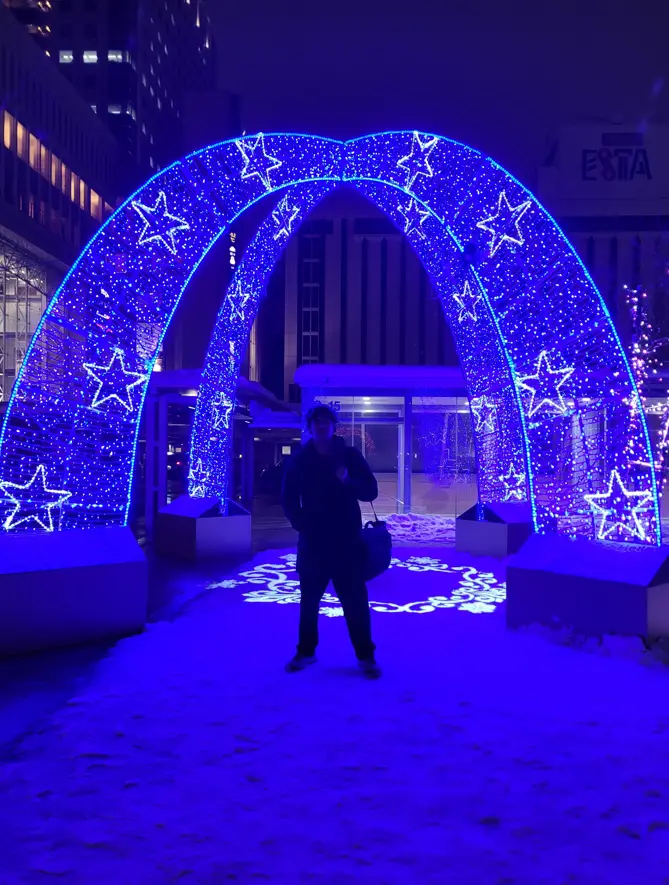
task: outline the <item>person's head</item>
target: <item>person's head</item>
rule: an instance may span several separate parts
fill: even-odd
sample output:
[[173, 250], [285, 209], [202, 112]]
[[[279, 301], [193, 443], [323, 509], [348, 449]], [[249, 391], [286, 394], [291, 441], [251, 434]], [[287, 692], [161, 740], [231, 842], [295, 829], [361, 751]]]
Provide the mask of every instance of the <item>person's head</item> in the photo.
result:
[[329, 441], [333, 437], [336, 426], [336, 417], [334, 412], [327, 406], [323, 404], [317, 404], [308, 411], [306, 420], [307, 424], [307, 428], [311, 436], [315, 441], [320, 442]]

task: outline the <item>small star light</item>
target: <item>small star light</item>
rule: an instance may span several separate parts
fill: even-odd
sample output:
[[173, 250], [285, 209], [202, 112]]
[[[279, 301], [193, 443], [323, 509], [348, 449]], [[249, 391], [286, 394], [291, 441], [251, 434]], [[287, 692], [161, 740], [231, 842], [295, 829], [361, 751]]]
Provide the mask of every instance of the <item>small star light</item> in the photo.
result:
[[284, 237], [288, 239], [292, 232], [292, 228], [295, 221], [299, 214], [299, 205], [291, 205], [288, 201], [288, 195], [286, 195], [278, 204], [272, 213], [272, 218], [276, 225], [277, 229], [273, 236], [275, 241]]
[[[490, 244], [490, 257], [494, 256], [504, 242], [522, 246], [524, 242], [524, 237], [520, 230], [519, 223], [523, 216], [531, 206], [531, 200], [527, 200], [515, 207], [511, 206], [504, 190], [499, 197], [497, 213], [477, 223], [477, 227], [493, 235]], [[513, 233], [509, 233], [509, 229], [513, 229]]]
[[565, 414], [568, 408], [563, 395], [561, 389], [574, 372], [574, 368], [552, 369], [550, 363], [547, 351], [542, 351], [539, 356], [535, 374], [530, 376], [518, 377], [517, 381], [520, 387], [530, 392], [530, 398], [527, 410], [528, 417], [532, 417], [543, 408], [555, 414]]
[[454, 293], [453, 297], [459, 307], [458, 320], [461, 324], [465, 318], [469, 318], [476, 323], [477, 319], [476, 305], [482, 300], [482, 295], [477, 291], [473, 293], [470, 284], [468, 280], [465, 280], [464, 289], [462, 293]]
[[407, 190], [411, 189], [417, 177], [420, 175], [427, 177], [432, 177], [434, 173], [429, 161], [429, 156], [431, 152], [437, 144], [438, 140], [436, 136], [431, 137], [429, 136], [423, 141], [420, 134], [416, 130], [413, 134], [412, 146], [410, 154], [401, 158], [397, 162], [397, 166], [406, 172], [406, 179], [404, 186]]
[[135, 408], [131, 392], [133, 388], [144, 383], [148, 376], [144, 374], [125, 370], [124, 357], [122, 350], [115, 349], [108, 366], [101, 366], [86, 363], [82, 365], [98, 385], [91, 407], [98, 410], [104, 403], [115, 401], [120, 404], [130, 413]]
[[50, 532], [54, 530], [52, 509], [59, 508], [70, 498], [72, 493], [65, 490], [55, 490], [47, 487], [46, 469], [44, 465], [39, 465], [30, 480], [23, 485], [7, 481], [0, 483], [0, 487], [5, 495], [15, 505], [13, 511], [4, 523], [4, 529], [8, 531], [24, 523], [34, 523], [44, 531]]
[[252, 293], [243, 289], [241, 280], [237, 278], [234, 288], [229, 292], [228, 297], [230, 304], [231, 311], [230, 318], [233, 321], [237, 319], [243, 322], [247, 319], [245, 311], [249, 301], [252, 297]]
[[504, 485], [504, 493], [503, 502], [514, 500], [524, 501], [526, 497], [526, 479], [524, 471], [516, 471], [514, 464], [511, 464], [507, 473], [500, 476], [500, 480]]
[[269, 174], [283, 165], [281, 160], [266, 153], [264, 139], [264, 134], [260, 133], [252, 145], [247, 141], [241, 139], [235, 142], [244, 159], [244, 167], [241, 173], [241, 179], [247, 179], [258, 176], [265, 188], [269, 191], [273, 188]]
[[640, 518], [640, 512], [648, 509], [652, 502], [653, 496], [651, 491], [628, 491], [623, 484], [618, 471], [614, 469], [610, 475], [607, 492], [585, 494], [584, 498], [596, 514], [600, 516], [600, 522], [597, 534], [599, 540], [605, 540], [614, 535], [619, 536], [625, 533], [632, 538], [637, 538], [642, 541], [648, 541], [649, 537]]
[[398, 205], [398, 210], [404, 219], [404, 234], [410, 236], [415, 231], [420, 238], [425, 239], [425, 235], [422, 230], [423, 223], [430, 214], [428, 210], [422, 209], [419, 203], [412, 197], [406, 206]]
[[133, 201], [132, 205], [139, 215], [144, 223], [144, 227], [139, 238], [139, 245], [151, 242], [160, 243], [172, 253], [176, 254], [175, 234], [180, 231], [190, 230], [190, 225], [183, 219], [169, 213], [167, 209], [167, 200], [165, 192], [161, 190], [154, 206], [150, 207], [138, 202]]
[[234, 403], [224, 392], [218, 394], [213, 406], [214, 414], [214, 421], [213, 426], [215, 430], [228, 429], [230, 424], [230, 418], [234, 408]]
[[496, 408], [495, 404], [489, 401], [488, 396], [484, 396], [472, 399], [471, 402], [471, 410], [476, 420], [475, 431], [484, 430], [495, 431], [495, 418]]
[[204, 470], [202, 459], [198, 460], [195, 470], [191, 466], [188, 477], [190, 484], [190, 489], [189, 493], [191, 497], [205, 497], [205, 485], [209, 475], [208, 471]]

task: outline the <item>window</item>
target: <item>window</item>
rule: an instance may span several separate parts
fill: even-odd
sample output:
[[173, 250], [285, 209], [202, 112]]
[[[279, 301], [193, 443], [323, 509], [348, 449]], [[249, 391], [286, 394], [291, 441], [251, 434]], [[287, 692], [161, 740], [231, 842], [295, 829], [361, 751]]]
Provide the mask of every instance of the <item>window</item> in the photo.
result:
[[98, 59], [98, 55], [97, 51], [93, 50], [87, 50], [83, 52], [83, 60], [84, 64], [88, 64], [97, 63]]
[[128, 53], [120, 50], [108, 50], [108, 62], [121, 63], [128, 60]]
[[28, 144], [28, 135], [27, 131], [23, 125], [17, 122], [17, 152], [18, 156], [25, 160], [27, 158]]
[[40, 200], [40, 205], [39, 220], [42, 225], [46, 225], [47, 216], [46, 209], [46, 205], [44, 200]]
[[15, 141], [14, 137], [15, 125], [15, 120], [6, 110], [4, 113], [4, 146], [10, 150], [14, 148]]
[[147, 82], [146, 75], [144, 74], [142, 74], [142, 82], [145, 87], [147, 86]]
[[108, 106], [108, 113], [116, 115], [122, 113], [122, 109], [121, 105], [117, 104], [112, 104]]
[[82, 210], [86, 210], [87, 197], [88, 191], [88, 187], [83, 180], [80, 180], [79, 185], [79, 205]]
[[99, 194], [91, 189], [90, 194], [90, 215], [100, 221], [102, 217], [102, 202]]
[[50, 168], [49, 157], [48, 149], [42, 144], [40, 151], [40, 170], [42, 175], [48, 180]]
[[70, 184], [70, 171], [68, 167], [62, 162], [61, 171], [61, 190], [64, 195], [68, 195]]
[[38, 139], [30, 133], [29, 138], [29, 162], [32, 169], [39, 170], [40, 160], [39, 154], [40, 144]]
[[28, 207], [28, 213], [30, 218], [35, 218], [35, 201], [33, 196], [30, 196]]
[[60, 187], [60, 160], [56, 156], [52, 154], [51, 161], [51, 181], [52, 185], [58, 188]]
[[60, 50], [59, 55], [59, 62], [63, 64], [72, 63], [74, 59], [73, 50]]
[[96, 113], [97, 113], [97, 105], [95, 104], [91, 104], [90, 106], [93, 112]]
[[160, 97], [158, 97], [157, 101], [158, 109], [161, 110], [162, 110], [162, 103]]
[[75, 203], [77, 202], [79, 186], [79, 178], [75, 173], [71, 173], [71, 177], [70, 180], [71, 184], [70, 193], [70, 200]]

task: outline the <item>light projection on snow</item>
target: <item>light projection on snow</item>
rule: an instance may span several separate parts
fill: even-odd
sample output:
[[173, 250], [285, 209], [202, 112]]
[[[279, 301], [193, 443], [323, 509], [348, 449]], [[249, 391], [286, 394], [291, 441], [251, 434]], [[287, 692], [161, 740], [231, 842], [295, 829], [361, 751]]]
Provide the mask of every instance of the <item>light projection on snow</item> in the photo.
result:
[[632, 373], [607, 309], [574, 250], [551, 218], [528, 191], [495, 162], [467, 146], [433, 134], [407, 131], [375, 134], [347, 142], [307, 135], [258, 134], [210, 146], [163, 170], [118, 208], [81, 254], [48, 307], [33, 338], [8, 405], [0, 439], [0, 523], [6, 531], [80, 529], [127, 523], [139, 422], [150, 376], [171, 318], [201, 261], [246, 209], [263, 199], [267, 212], [227, 288], [210, 343], [192, 429], [190, 494], [226, 498], [237, 381], [250, 330], [276, 260], [314, 206], [335, 187], [352, 187], [381, 209], [407, 238], [426, 269], [452, 331], [470, 397], [480, 501], [528, 501], [537, 530], [652, 544], [660, 543], [658, 505], [649, 435]]

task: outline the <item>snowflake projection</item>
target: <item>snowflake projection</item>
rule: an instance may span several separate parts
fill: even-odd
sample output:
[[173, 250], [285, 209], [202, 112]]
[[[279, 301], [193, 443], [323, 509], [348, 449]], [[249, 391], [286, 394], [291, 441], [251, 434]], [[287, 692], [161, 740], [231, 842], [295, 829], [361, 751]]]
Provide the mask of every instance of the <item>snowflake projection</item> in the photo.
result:
[[[436, 573], [443, 577], [446, 585], [452, 585], [449, 595], [428, 595], [424, 600], [404, 603], [370, 600], [371, 610], [382, 613], [406, 613], [423, 614], [443, 609], [453, 609], [477, 614], [494, 612], [506, 597], [506, 585], [489, 572], [480, 571], [470, 566], [452, 565], [441, 559], [431, 556], [410, 555], [405, 558], [393, 557], [390, 570], [403, 569], [415, 575]], [[237, 576], [237, 587], [242, 588], [245, 602], [254, 603], [264, 602], [284, 604], [298, 604], [300, 599], [299, 580], [295, 571], [294, 558], [278, 557], [279, 562], [258, 564], [253, 569], [242, 572]], [[326, 591], [319, 611], [327, 617], [343, 617], [343, 610], [336, 595]], [[207, 589], [214, 589], [223, 585], [219, 582], [209, 584]]]
[[[369, 135], [346, 142], [308, 135], [258, 133], [212, 145], [163, 169], [120, 206], [85, 247], [48, 306], [23, 361], [5, 413], [0, 439], [0, 523], [7, 532], [38, 528], [60, 531], [127, 525], [142, 402], [167, 329], [202, 260], [234, 223], [271, 190], [278, 198], [259, 225], [228, 284], [204, 364], [191, 435], [189, 464], [202, 466], [207, 493], [224, 501], [229, 493], [234, 401], [243, 355], [268, 280], [287, 243], [320, 200], [339, 186], [353, 189], [376, 205], [406, 237], [425, 268], [452, 331], [470, 397], [480, 502], [501, 501], [509, 464], [525, 471], [528, 501], [536, 529], [657, 544], [660, 539], [659, 509], [650, 441], [644, 412], [629, 407], [638, 400], [633, 374], [605, 304], [577, 255], [554, 220], [515, 178], [493, 161], [465, 145], [434, 134], [410, 130]], [[41, 464], [65, 497], [49, 522], [44, 508], [38, 522], [13, 518], [16, 503], [8, 493], [29, 489]], [[602, 486], [602, 478], [617, 470], [628, 495], [648, 489], [651, 498], [633, 499]], [[190, 489], [197, 494], [203, 485], [195, 476]], [[636, 453], [623, 464], [622, 452]]]

